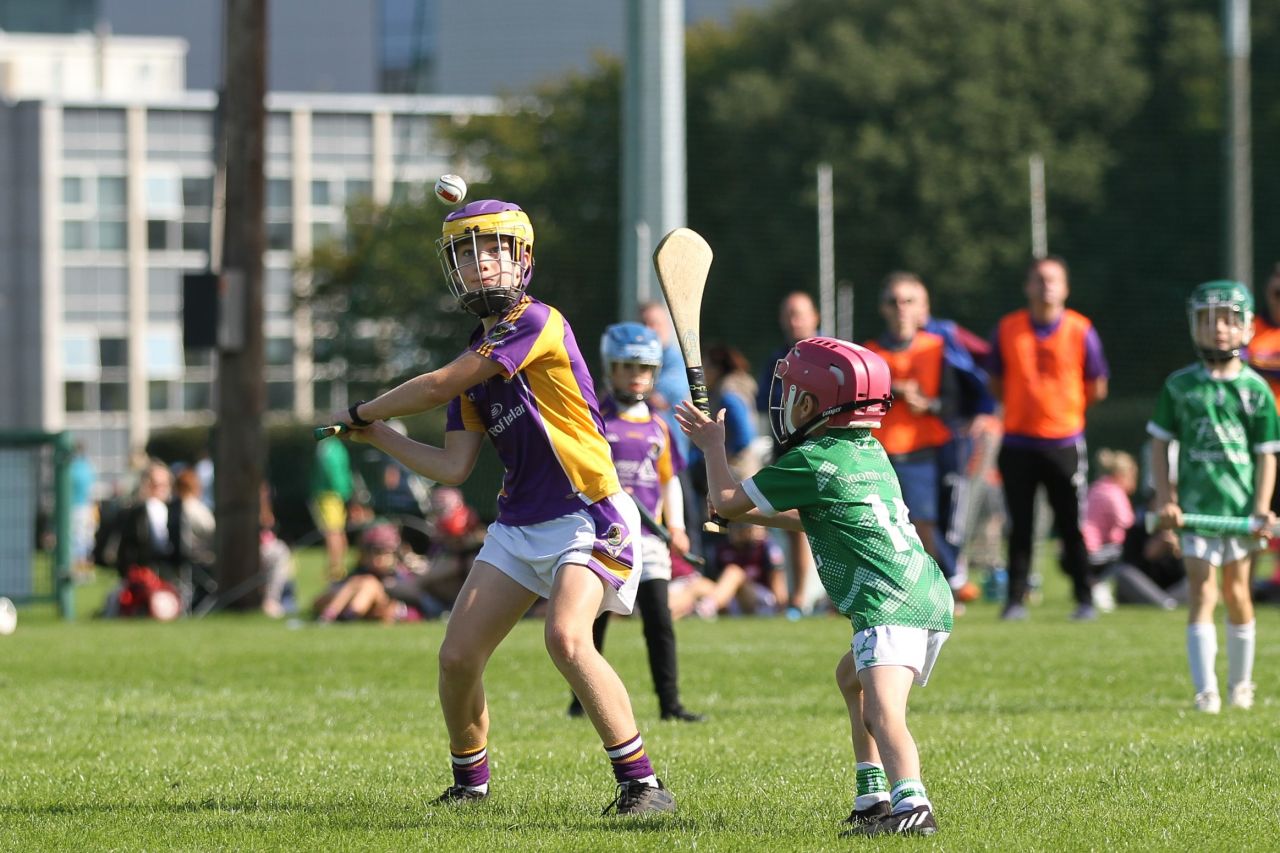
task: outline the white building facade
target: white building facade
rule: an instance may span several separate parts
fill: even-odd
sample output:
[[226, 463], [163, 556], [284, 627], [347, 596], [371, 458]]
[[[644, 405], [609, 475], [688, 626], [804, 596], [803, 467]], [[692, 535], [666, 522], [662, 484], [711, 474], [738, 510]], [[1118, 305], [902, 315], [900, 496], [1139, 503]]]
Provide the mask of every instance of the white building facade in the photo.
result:
[[[0, 373], [0, 429], [70, 430], [85, 446], [106, 483], [128, 471], [130, 458], [156, 429], [213, 423], [216, 391], [216, 358], [210, 350], [184, 351], [182, 343], [182, 276], [208, 270], [213, 196], [215, 95], [190, 92], [151, 98], [84, 97], [0, 103], [0, 299], [5, 367]], [[494, 98], [272, 94], [267, 102], [266, 167], [265, 349], [268, 417], [280, 420], [309, 419], [345, 393], [313, 363], [311, 318], [295, 309], [295, 295], [309, 284], [295, 271], [295, 259], [308, 255], [316, 241], [343, 234], [345, 203], [363, 195], [380, 202], [421, 192], [451, 168], [451, 153], [439, 133], [443, 124], [499, 109]]]

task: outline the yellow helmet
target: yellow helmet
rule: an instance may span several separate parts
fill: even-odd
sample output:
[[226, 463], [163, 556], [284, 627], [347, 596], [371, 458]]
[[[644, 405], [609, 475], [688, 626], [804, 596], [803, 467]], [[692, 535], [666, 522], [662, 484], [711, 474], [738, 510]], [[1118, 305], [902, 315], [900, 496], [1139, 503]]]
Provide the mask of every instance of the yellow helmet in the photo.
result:
[[[464, 309], [480, 317], [504, 314], [521, 298], [532, 277], [534, 232], [528, 216], [518, 205], [498, 200], [490, 199], [472, 202], [449, 214], [444, 220], [441, 238], [437, 241], [438, 253], [450, 289]], [[499, 242], [499, 256], [490, 260], [491, 266], [482, 269], [481, 237], [495, 237]], [[497, 283], [483, 284], [486, 277], [497, 278]], [[469, 287], [466, 280], [468, 275], [472, 281]]]

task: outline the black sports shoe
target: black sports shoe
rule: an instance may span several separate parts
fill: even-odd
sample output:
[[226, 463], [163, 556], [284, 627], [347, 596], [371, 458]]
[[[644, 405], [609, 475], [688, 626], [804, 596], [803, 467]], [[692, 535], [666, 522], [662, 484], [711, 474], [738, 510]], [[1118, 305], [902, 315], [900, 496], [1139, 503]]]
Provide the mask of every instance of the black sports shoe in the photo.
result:
[[929, 805], [922, 805], [910, 810], [889, 814], [869, 823], [854, 827], [841, 833], [841, 837], [864, 836], [872, 836], [888, 834], [931, 836], [938, 831], [938, 826]]
[[615, 799], [602, 810], [603, 817], [616, 809], [616, 815], [633, 815], [667, 813], [674, 813], [676, 809], [675, 798], [665, 787], [659, 779], [656, 787], [637, 781], [619, 782]]
[[571, 718], [582, 718], [585, 714], [585, 710], [575, 695], [574, 695], [567, 710], [567, 715]]
[[842, 823], [855, 827], [872, 823], [890, 814], [890, 804], [888, 800], [882, 800], [865, 809], [859, 810], [855, 808]]
[[442, 795], [432, 801], [432, 805], [451, 805], [484, 800], [488, 798], [488, 793], [479, 791], [459, 785], [453, 785], [446, 789]]
[[696, 722], [701, 722], [706, 719], [705, 715], [693, 712], [688, 710], [682, 706], [675, 706], [677, 707], [661, 710], [661, 719], [665, 721]]

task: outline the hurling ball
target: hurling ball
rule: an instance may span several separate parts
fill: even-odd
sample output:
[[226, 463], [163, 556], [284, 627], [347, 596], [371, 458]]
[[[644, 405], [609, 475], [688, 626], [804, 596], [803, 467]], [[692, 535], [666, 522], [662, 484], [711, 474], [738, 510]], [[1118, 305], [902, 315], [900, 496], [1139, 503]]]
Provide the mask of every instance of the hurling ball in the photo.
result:
[[461, 203], [465, 197], [467, 190], [466, 182], [458, 175], [449, 174], [440, 177], [435, 184], [434, 191], [437, 197], [443, 202], [450, 205], [455, 205]]

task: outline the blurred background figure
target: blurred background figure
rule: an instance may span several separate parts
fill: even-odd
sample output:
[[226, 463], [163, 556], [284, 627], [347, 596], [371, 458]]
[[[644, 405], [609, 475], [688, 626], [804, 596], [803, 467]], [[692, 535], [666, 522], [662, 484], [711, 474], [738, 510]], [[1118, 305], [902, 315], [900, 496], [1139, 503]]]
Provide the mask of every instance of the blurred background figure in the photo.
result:
[[77, 442], [74, 447], [74, 455], [70, 466], [72, 518], [72, 546], [74, 566], [73, 570], [76, 581], [81, 583], [91, 581], [94, 576], [94, 542], [98, 524], [97, 508], [93, 498], [93, 492], [97, 477], [96, 469], [87, 457], [82, 443]]
[[1037, 489], [1044, 488], [1061, 543], [1060, 565], [1071, 580], [1076, 606], [1070, 618], [1085, 621], [1096, 618], [1088, 557], [1080, 530], [1080, 512], [1086, 487], [1087, 454], [1084, 435], [1087, 408], [1107, 397], [1109, 370], [1097, 330], [1086, 316], [1066, 307], [1070, 288], [1067, 262], [1056, 255], [1035, 260], [1028, 266], [1023, 288], [1028, 307], [1007, 314], [1000, 321], [993, 336], [989, 366], [992, 394], [1004, 403], [1004, 435], [998, 461], [1010, 521], [1007, 602], [1000, 618], [1007, 620], [1026, 620], [1031, 575]]
[[135, 502], [117, 515], [118, 523], [115, 565], [120, 577], [120, 585], [107, 596], [102, 616], [151, 616], [168, 621], [181, 613], [181, 601], [170, 579], [175, 578], [174, 543], [170, 533], [170, 503], [172, 496], [172, 474], [162, 462], [150, 460], [145, 463], [140, 479]]
[[[879, 310], [886, 326], [880, 337], [862, 344], [886, 359], [893, 378], [894, 401], [877, 434], [900, 481], [904, 504], [927, 552], [936, 560], [957, 597], [957, 613], [963, 612], [963, 600], [973, 598], [977, 590], [962, 598], [959, 593], [967, 587], [957, 565], [958, 551], [944, 536], [940, 515], [945, 476], [953, 473], [954, 451], [944, 453], [958, 436], [952, 425], [960, 428], [963, 388], [980, 386], [986, 381], [965, 350], [951, 347], [941, 334], [926, 331], [922, 326], [925, 287], [919, 278], [910, 272], [891, 273], [882, 284]], [[949, 460], [944, 470], [944, 456]]]
[[184, 611], [188, 612], [200, 603], [205, 596], [217, 592], [213, 574], [215, 561], [215, 521], [213, 513], [204, 502], [200, 479], [194, 468], [185, 468], [176, 476], [174, 490], [175, 496], [169, 508], [169, 533], [173, 546], [173, 559], [178, 571], [179, 587]]
[[430, 493], [430, 515], [429, 520], [430, 546], [427, 552], [428, 567], [420, 579], [420, 589], [440, 604], [443, 610], [451, 610], [485, 537], [485, 528], [477, 512], [466, 503], [460, 489], [449, 486], [436, 486]]
[[[780, 304], [778, 320], [783, 336], [783, 342], [762, 367], [759, 377], [756, 399], [756, 408], [759, 416], [767, 422], [771, 406], [778, 406], [780, 401], [773, 398], [773, 375], [776, 363], [785, 357], [796, 342], [818, 335], [820, 316], [812, 296], [802, 291], [794, 291], [785, 296]], [[797, 614], [805, 607], [808, 578], [814, 571], [812, 554], [805, 534], [798, 531], [785, 531], [780, 534], [786, 543], [791, 576], [789, 595], [790, 609]], [[776, 459], [780, 454], [780, 448], [774, 440], [771, 458]]]
[[260, 499], [260, 552], [261, 570], [265, 577], [262, 605], [263, 613], [272, 618], [279, 618], [296, 610], [296, 600], [293, 582], [296, 570], [291, 549], [277, 534], [270, 485], [264, 481], [261, 488]]
[[[416, 621], [423, 618], [422, 610], [416, 606], [416, 596], [404, 596], [404, 588], [411, 585], [413, 575], [404, 564], [400, 556], [401, 538], [394, 524], [379, 521], [367, 526], [360, 537], [357, 563], [343, 580], [336, 582], [314, 602], [313, 609], [319, 622], [371, 620], [388, 624], [399, 621]], [[393, 596], [393, 589], [401, 594]]]
[[1113, 592], [1114, 576], [1121, 568], [1123, 546], [1130, 527], [1135, 523], [1135, 516], [1131, 500], [1138, 486], [1139, 474], [1137, 463], [1130, 454], [1104, 447], [1095, 454], [1095, 464], [1099, 474], [1088, 490], [1082, 530], [1089, 561], [1096, 579], [1093, 590], [1094, 605], [1103, 612], [1109, 612], [1116, 606]]
[[323, 536], [326, 553], [328, 579], [332, 581], [343, 578], [348, 545], [347, 530], [347, 504], [353, 496], [354, 487], [349, 454], [344, 442], [336, 439], [327, 439], [317, 443], [311, 474], [309, 505], [316, 528]]

